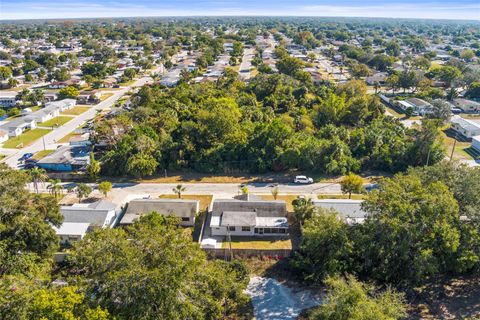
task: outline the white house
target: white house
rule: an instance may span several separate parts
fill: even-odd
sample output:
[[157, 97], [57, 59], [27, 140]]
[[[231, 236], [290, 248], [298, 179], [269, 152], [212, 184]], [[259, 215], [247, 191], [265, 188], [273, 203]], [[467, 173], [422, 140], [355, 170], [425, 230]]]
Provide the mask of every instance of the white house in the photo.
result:
[[60, 206], [60, 211], [64, 218], [64, 223], [88, 223], [95, 227], [110, 228], [117, 215], [116, 209], [116, 205], [106, 200], [100, 200], [93, 203], [78, 203], [71, 206]]
[[480, 152], [480, 135], [472, 137], [472, 141], [471, 146], [473, 148], [478, 152]]
[[458, 133], [467, 138], [471, 138], [475, 136], [480, 135], [480, 124], [477, 123], [473, 121], [466, 119], [463, 118], [457, 115], [456, 115], [451, 118], [451, 129]]
[[476, 113], [480, 112], [480, 103], [476, 102], [472, 100], [457, 98], [452, 101], [455, 106], [463, 110], [464, 112], [469, 113]]
[[47, 121], [60, 115], [60, 113], [66, 110], [73, 108], [76, 104], [76, 99], [64, 99], [59, 101], [55, 101], [47, 103], [45, 107], [35, 112], [31, 113], [31, 117], [35, 119], [39, 123]]
[[363, 223], [367, 216], [367, 214], [361, 207], [363, 200], [339, 199], [324, 199], [314, 201], [314, 205], [319, 208], [332, 209], [338, 212], [340, 218], [347, 223], [351, 224], [358, 223]]
[[14, 94], [3, 94], [5, 95], [0, 95], [0, 107], [7, 108], [15, 106], [17, 101], [16, 100], [16, 95]]
[[125, 213], [120, 222], [120, 225], [130, 225], [142, 215], [152, 212], [156, 212], [161, 215], [168, 216], [175, 216], [181, 219], [180, 225], [187, 227], [194, 226], [196, 216], [199, 212], [199, 206], [200, 202], [197, 200], [175, 199], [167, 199], [159, 198], [153, 199], [147, 198], [149, 199], [136, 199], [129, 202]]
[[0, 130], [6, 131], [7, 132], [9, 137], [14, 137], [18, 136], [28, 129], [32, 129], [36, 128], [37, 124], [36, 120], [29, 116], [25, 116], [23, 117], [19, 117], [15, 118], [8, 122], [0, 126]]
[[218, 236], [284, 236], [288, 234], [288, 225], [286, 205], [285, 201], [246, 200], [230, 199], [216, 199], [213, 204], [210, 220], [211, 236]]
[[53, 229], [57, 232], [56, 233], [60, 238], [60, 243], [65, 244], [70, 243], [81, 240], [89, 230], [91, 223], [75, 223], [65, 222], [58, 228], [53, 225]]

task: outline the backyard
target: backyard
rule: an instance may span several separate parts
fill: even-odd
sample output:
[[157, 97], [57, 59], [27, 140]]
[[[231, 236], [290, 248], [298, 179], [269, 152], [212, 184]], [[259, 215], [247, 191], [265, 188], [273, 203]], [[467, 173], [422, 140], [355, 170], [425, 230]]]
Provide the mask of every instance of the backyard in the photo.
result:
[[19, 136], [10, 138], [10, 139], [6, 141], [3, 145], [4, 148], [21, 148], [29, 145], [38, 139], [45, 135], [51, 131], [50, 129], [45, 129], [35, 128], [37, 129], [30, 130], [25, 132]]
[[[262, 250], [291, 249], [292, 247], [291, 240], [283, 238], [267, 238], [243, 237], [239, 237], [231, 236], [231, 245], [232, 249], [257, 249]], [[222, 243], [222, 248], [228, 248], [231, 246], [227, 240]]]

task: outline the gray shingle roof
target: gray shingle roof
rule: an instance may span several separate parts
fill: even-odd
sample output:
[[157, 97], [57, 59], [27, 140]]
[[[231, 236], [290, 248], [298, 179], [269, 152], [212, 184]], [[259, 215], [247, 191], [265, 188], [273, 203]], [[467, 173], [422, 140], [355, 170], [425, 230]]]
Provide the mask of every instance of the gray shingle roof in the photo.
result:
[[361, 208], [362, 200], [335, 199], [334, 199], [327, 199], [323, 200], [314, 201], [315, 206], [328, 209], [333, 209], [337, 211], [344, 220], [349, 218], [356, 219], [363, 219], [367, 217], [367, 213]]
[[140, 215], [149, 213], [154, 211], [162, 215], [173, 215], [179, 217], [195, 217], [199, 209], [199, 200], [173, 199], [137, 199], [129, 202], [125, 214], [122, 218], [120, 224], [130, 224], [140, 216]]
[[61, 214], [64, 216], [64, 222], [79, 223], [90, 223], [99, 226], [103, 226], [107, 217], [108, 213], [115, 209], [115, 205], [105, 200], [101, 200], [94, 203], [86, 204], [76, 204], [72, 206], [61, 206], [60, 209]]
[[252, 212], [240, 212], [224, 211], [222, 215], [221, 214], [220, 225], [223, 226], [255, 226], [256, 224], [256, 212], [250, 211]]

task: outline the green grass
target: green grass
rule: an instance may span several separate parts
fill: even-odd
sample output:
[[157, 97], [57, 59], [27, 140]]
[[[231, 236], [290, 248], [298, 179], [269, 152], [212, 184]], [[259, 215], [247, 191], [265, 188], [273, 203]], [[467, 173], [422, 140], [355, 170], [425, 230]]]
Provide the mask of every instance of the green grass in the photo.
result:
[[76, 137], [82, 136], [81, 135], [74, 132], [72, 132], [68, 134], [63, 137], [59, 140], [58, 139], [58, 143], [69, 143], [71, 139], [71, 138]]
[[24, 147], [29, 145], [38, 139], [45, 135], [51, 131], [50, 129], [45, 129], [35, 128], [37, 129], [30, 130], [24, 133], [19, 136], [11, 138], [4, 143], [3, 147], [6, 148], [19, 148]]
[[49, 155], [55, 151], [56, 150], [43, 150], [34, 154], [34, 156], [32, 158], [36, 160], [39, 160]]
[[53, 118], [40, 124], [39, 125], [39, 126], [44, 127], [58, 127], [63, 125], [69, 121], [73, 119], [73, 117], [65, 116], [60, 116]]
[[[468, 153], [465, 150], [471, 147], [471, 143], [469, 142], [465, 142], [457, 141], [455, 145], [455, 148], [453, 154], [453, 159], [456, 160], [474, 160], [474, 158]], [[442, 133], [444, 137], [444, 144], [446, 148], [446, 152], [449, 159], [453, 148], [454, 142], [455, 139], [447, 136], [443, 131]]]
[[66, 109], [63, 113], [62, 111], [62, 115], [79, 115], [85, 112], [91, 108], [89, 107], [77, 106], [71, 109], [67, 110]]

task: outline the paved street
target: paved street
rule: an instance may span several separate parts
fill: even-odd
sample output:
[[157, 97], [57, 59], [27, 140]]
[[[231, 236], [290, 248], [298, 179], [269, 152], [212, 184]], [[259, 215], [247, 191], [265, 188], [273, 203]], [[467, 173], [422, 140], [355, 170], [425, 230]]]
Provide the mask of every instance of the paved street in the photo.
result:
[[251, 77], [251, 72], [250, 70], [252, 66], [251, 62], [254, 57], [255, 52], [255, 48], [248, 48], [244, 50], [244, 55], [243, 53], [242, 61], [239, 68], [240, 77], [244, 80], [249, 80]]
[[[19, 168], [20, 164], [18, 160], [24, 153], [34, 153], [46, 149], [56, 149], [58, 145], [56, 142], [80, 126], [85, 122], [94, 118], [98, 111], [100, 111], [110, 107], [127, 92], [134, 87], [142, 86], [152, 80], [150, 76], [146, 76], [139, 79], [133, 84], [118, 91], [115, 91], [113, 95], [105, 100], [94, 106], [87, 111], [75, 117], [68, 122], [50, 132], [30, 145], [20, 149], [2, 149], [3, 154], [9, 154], [1, 161], [13, 168]], [[161, 66], [154, 71], [160, 70]]]
[[[152, 197], [157, 197], [162, 194], [173, 194], [172, 189], [179, 183], [114, 183], [113, 187], [108, 197], [110, 200], [119, 205], [123, 204], [128, 201], [135, 198], [151, 196]], [[240, 192], [238, 184], [228, 183], [185, 183], [181, 184], [186, 188], [185, 194], [193, 194], [212, 195], [216, 198], [231, 198]], [[309, 196], [316, 194], [341, 194], [340, 184], [336, 183], [316, 183], [308, 185], [299, 185], [291, 183], [292, 184], [278, 184], [279, 194], [292, 194]], [[270, 194], [273, 187], [272, 183], [248, 183], [246, 185], [250, 193], [257, 194]], [[40, 192], [48, 192], [47, 184], [42, 184], [38, 187]], [[92, 188], [96, 188], [96, 184], [89, 184]], [[31, 183], [29, 186], [33, 192], [33, 186]]]

